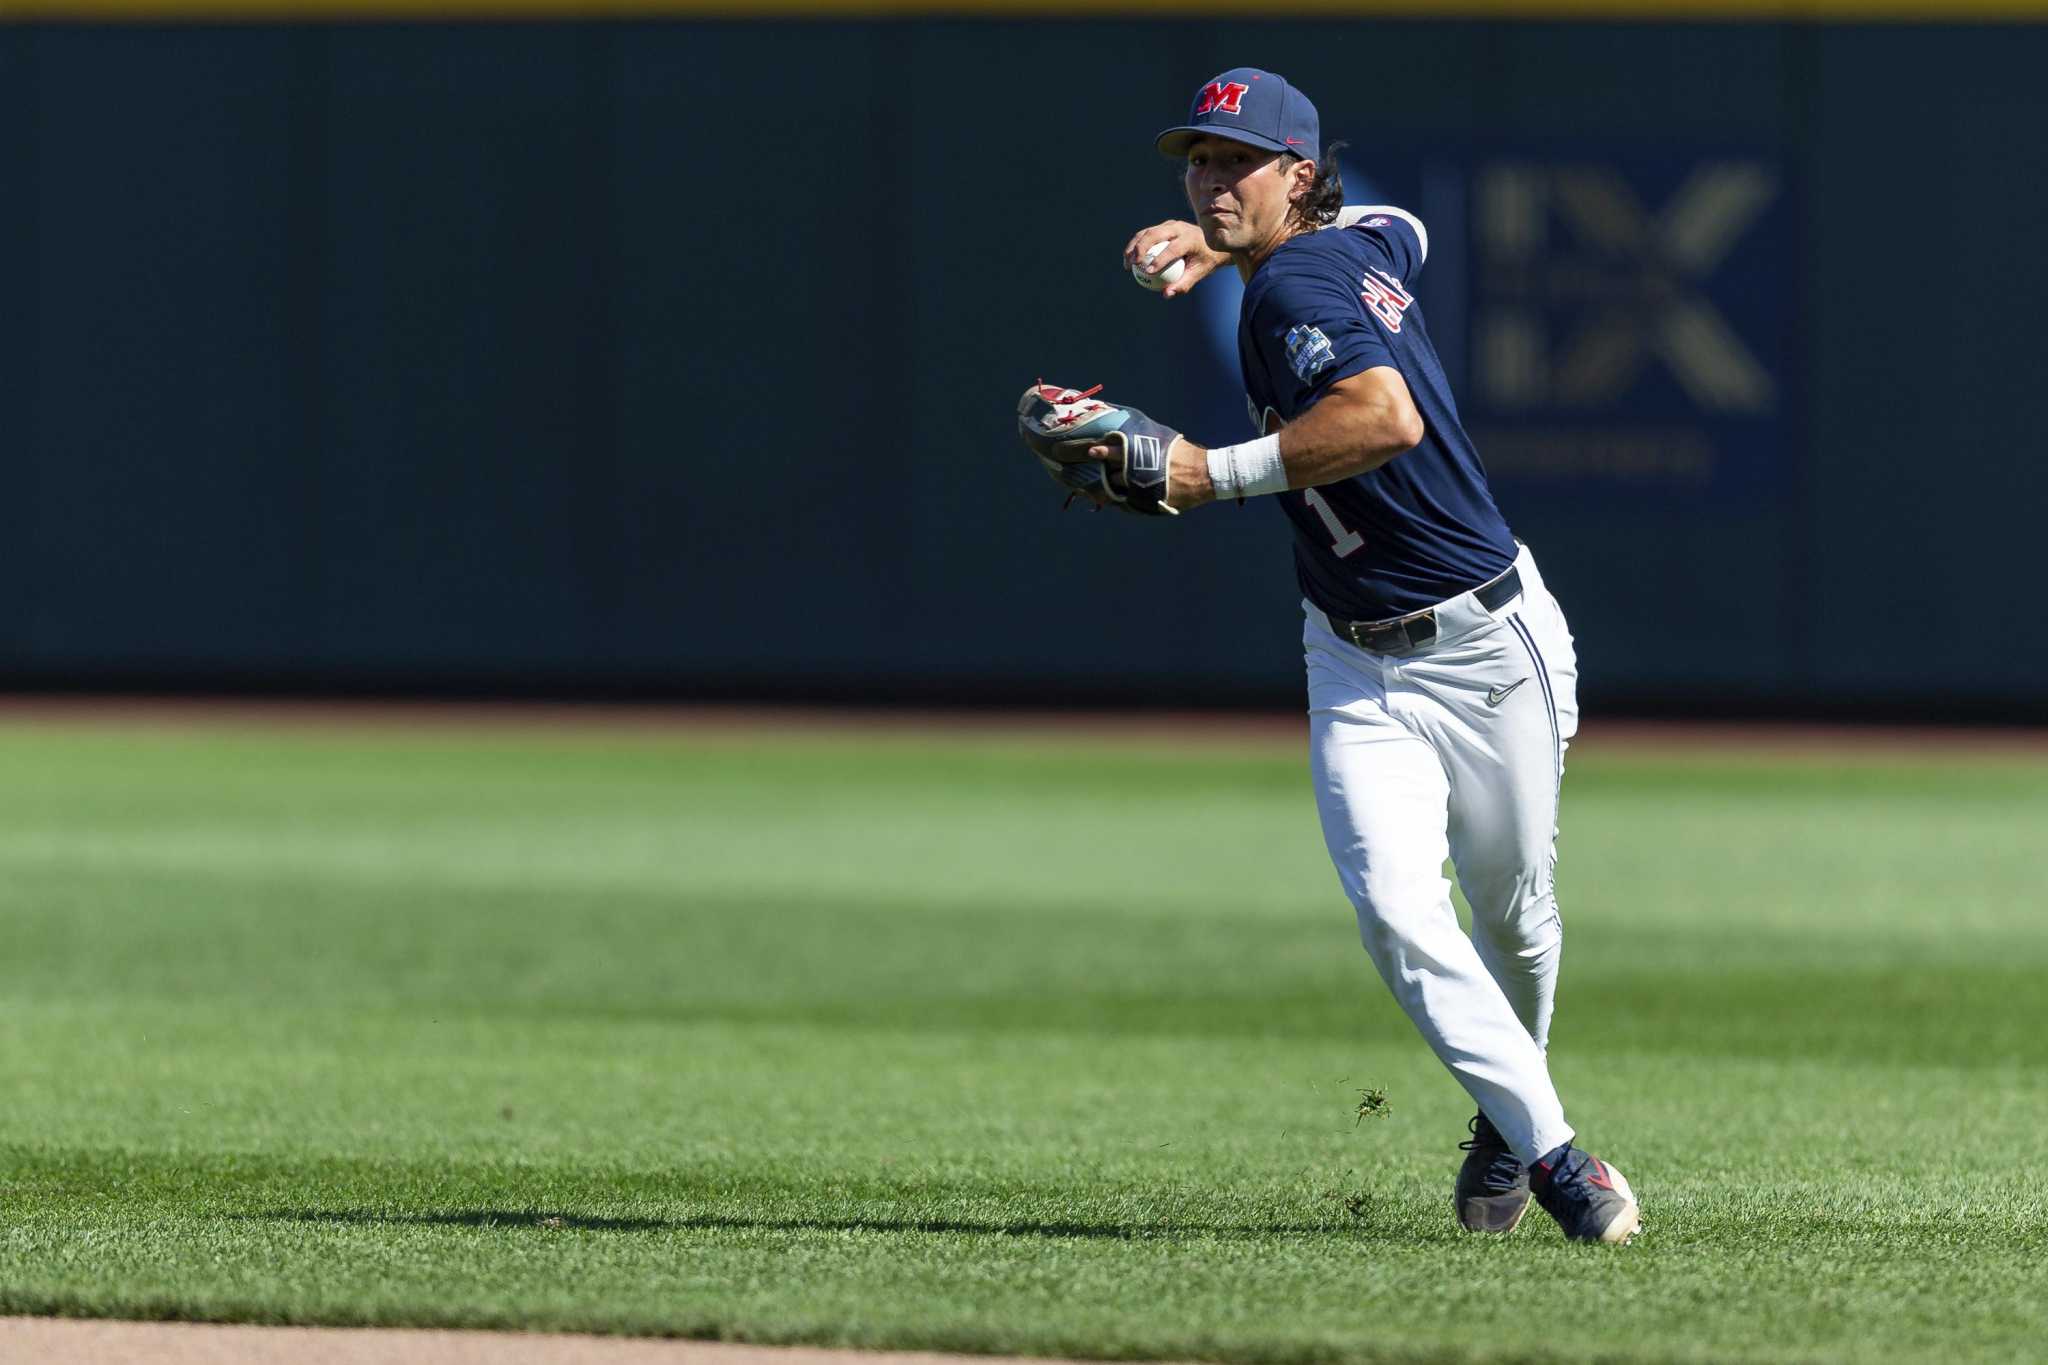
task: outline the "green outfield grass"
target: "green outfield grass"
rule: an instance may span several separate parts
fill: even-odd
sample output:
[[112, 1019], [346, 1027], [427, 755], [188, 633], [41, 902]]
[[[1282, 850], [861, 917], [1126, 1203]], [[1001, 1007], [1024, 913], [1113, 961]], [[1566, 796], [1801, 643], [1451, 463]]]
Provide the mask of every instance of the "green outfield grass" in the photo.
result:
[[[1567, 780], [1561, 879], [1567, 940], [1553, 1063], [1581, 1135], [1633, 1179], [1648, 1229], [1630, 1249], [1571, 1247], [1539, 1216], [1508, 1240], [1472, 1240], [1453, 1226], [1449, 1190], [1469, 1105], [1384, 996], [1322, 851], [1299, 748], [1189, 741], [1198, 758], [1074, 740], [807, 735], [747, 742], [665, 733], [92, 728], [1, 727], [0, 1311], [279, 1322], [509, 1326], [1001, 1352], [1258, 1361], [2016, 1359], [2048, 1343], [2048, 896], [2048, 757], [1841, 759], [1577, 751]], [[1355, 1121], [1360, 1088], [1385, 1088], [1387, 1116]]]

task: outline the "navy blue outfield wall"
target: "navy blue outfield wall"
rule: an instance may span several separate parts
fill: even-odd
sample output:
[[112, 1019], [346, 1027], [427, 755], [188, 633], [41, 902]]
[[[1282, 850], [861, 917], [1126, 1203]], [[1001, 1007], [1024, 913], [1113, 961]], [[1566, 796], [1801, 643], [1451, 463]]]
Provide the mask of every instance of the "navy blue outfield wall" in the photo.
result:
[[1109, 388], [1215, 442], [1246, 432], [1230, 351], [1234, 281], [1166, 306], [1121, 279], [1115, 254], [1131, 229], [1177, 212], [1177, 175], [1149, 146], [1201, 77], [1240, 61], [1282, 68], [1318, 99], [1358, 197], [1407, 204], [1430, 222], [1433, 249], [1418, 292], [1512, 524], [1535, 548], [1576, 626], [1588, 697], [1603, 705], [1869, 705], [2039, 712], [2048, 659], [2041, 572], [2048, 179], [2028, 169], [2048, 144], [2048, 29], [1471, 23], [1075, 24], [963, 22], [77, 27], [0, 28], [0, 684], [204, 684], [968, 695], [1298, 698], [1298, 613], [1282, 518], [1258, 503], [1166, 525], [1068, 513], [1008, 433], [1016, 393], [1035, 376]]

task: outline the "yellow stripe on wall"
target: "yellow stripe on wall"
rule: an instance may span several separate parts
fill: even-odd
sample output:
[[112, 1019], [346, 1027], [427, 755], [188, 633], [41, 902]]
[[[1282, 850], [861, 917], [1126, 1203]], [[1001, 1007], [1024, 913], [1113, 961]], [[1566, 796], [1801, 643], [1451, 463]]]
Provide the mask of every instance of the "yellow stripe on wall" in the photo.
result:
[[1393, 18], [1608, 19], [1639, 21], [1868, 21], [1927, 22], [2048, 20], [2048, 0], [1669, 0], [1312, 0], [1012, 0], [683, 0], [0, 0], [0, 21], [264, 21], [494, 19], [560, 20], [651, 18], [893, 18], [897, 17], [1064, 18]]

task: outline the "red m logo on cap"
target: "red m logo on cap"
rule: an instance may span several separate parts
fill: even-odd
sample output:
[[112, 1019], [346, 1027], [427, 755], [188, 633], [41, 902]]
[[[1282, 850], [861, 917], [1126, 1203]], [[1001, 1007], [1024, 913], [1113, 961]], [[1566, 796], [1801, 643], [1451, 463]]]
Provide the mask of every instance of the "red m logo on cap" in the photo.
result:
[[1211, 82], [1203, 88], [1194, 111], [1196, 117], [1218, 111], [1234, 115], [1241, 115], [1241, 99], [1250, 90], [1248, 85], [1234, 82], [1226, 83]]

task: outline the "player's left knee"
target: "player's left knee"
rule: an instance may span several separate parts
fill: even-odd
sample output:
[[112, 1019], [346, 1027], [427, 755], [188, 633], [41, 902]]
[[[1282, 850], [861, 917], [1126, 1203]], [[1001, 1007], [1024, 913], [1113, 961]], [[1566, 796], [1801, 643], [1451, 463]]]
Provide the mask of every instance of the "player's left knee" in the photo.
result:
[[1481, 910], [1475, 901], [1473, 923], [1475, 935], [1486, 937], [1501, 955], [1538, 963], [1555, 954], [1562, 940], [1562, 925], [1554, 892], [1546, 890], [1508, 899], [1490, 913]]
[[1561, 918], [1554, 893], [1549, 893], [1527, 904], [1520, 917], [1519, 932], [1525, 954], [1539, 956], [1554, 952], [1560, 944], [1563, 936]]
[[1526, 857], [1506, 857], [1485, 866], [1460, 870], [1461, 886], [1476, 911], [1484, 906], [1495, 917], [1505, 920], [1516, 917], [1531, 903], [1550, 898], [1552, 880], [1549, 853], [1547, 849]]

